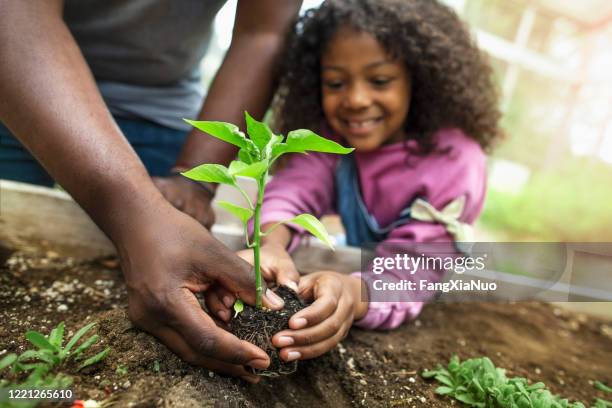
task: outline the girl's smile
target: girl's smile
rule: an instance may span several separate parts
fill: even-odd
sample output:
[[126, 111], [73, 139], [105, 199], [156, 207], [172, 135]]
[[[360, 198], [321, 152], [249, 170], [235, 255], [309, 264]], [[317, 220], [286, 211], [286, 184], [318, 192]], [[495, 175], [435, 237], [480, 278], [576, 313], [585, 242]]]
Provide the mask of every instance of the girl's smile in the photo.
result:
[[404, 125], [410, 104], [411, 86], [410, 77], [404, 63], [390, 58], [387, 52], [372, 35], [347, 28], [340, 28], [332, 39], [321, 58], [322, 76], [322, 105], [325, 116], [332, 129], [343, 136], [351, 146], [360, 151], [374, 150], [383, 144], [397, 142], [404, 140]]

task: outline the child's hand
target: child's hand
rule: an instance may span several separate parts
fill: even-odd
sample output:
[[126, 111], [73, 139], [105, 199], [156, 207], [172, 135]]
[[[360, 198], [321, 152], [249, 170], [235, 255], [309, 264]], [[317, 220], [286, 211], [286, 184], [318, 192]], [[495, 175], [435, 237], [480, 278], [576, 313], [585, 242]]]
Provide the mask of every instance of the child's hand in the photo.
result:
[[280, 355], [283, 360], [288, 361], [299, 359], [310, 359], [321, 355], [330, 350], [346, 336], [354, 320], [359, 319], [367, 313], [367, 302], [362, 302], [361, 295], [361, 281], [357, 278], [330, 271], [324, 271], [315, 273], [302, 277], [299, 284], [299, 295], [308, 300], [315, 299], [311, 305], [292, 316], [289, 323], [291, 329], [277, 333], [272, 340], [274, 346], [281, 348]]
[[[297, 282], [300, 278], [299, 274], [288, 252], [280, 245], [274, 243], [264, 244], [261, 248], [261, 269], [263, 278], [269, 282], [275, 282], [279, 285], [287, 286], [297, 292], [298, 288]], [[207, 308], [224, 322], [228, 322], [233, 314], [233, 305], [236, 299], [234, 295], [218, 285], [206, 292], [205, 296]], [[251, 264], [254, 264], [254, 259], [253, 250], [248, 249], [236, 252], [238, 255]], [[277, 298], [282, 302], [273, 292], [268, 289], [271, 292], [266, 294], [270, 299]]]

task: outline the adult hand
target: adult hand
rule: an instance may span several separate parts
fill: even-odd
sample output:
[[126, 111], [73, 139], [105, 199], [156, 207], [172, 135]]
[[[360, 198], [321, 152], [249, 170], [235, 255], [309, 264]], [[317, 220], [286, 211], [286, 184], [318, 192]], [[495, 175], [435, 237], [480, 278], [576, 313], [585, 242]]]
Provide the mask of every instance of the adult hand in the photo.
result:
[[[275, 243], [264, 244], [261, 248], [261, 262], [260, 264], [262, 275], [266, 282], [272, 282], [277, 284], [286, 286], [298, 293], [298, 284], [300, 276], [289, 254], [283, 246]], [[232, 313], [232, 309], [236, 298], [232, 293], [225, 288], [217, 285], [211, 291], [207, 292], [206, 299], [206, 304], [209, 310], [222, 320], [228, 322]], [[239, 251], [236, 254], [253, 266], [254, 263], [254, 256], [252, 248]]]
[[[217, 371], [241, 377], [248, 381], [257, 382], [259, 378], [246, 371], [244, 364], [261, 370], [269, 365], [269, 358], [262, 350], [248, 342], [240, 340], [216, 325], [212, 318], [203, 311], [193, 293], [206, 291], [212, 284], [219, 284], [248, 303], [255, 303], [255, 281], [252, 267], [215, 239], [195, 220], [171, 207], [160, 195], [158, 203], [151, 203], [155, 216], [145, 210], [142, 215], [132, 222], [127, 233], [118, 246], [120, 258], [128, 289], [130, 319], [138, 326], [154, 335], [183, 359], [193, 364]], [[282, 300], [268, 290], [264, 295], [264, 305], [277, 310], [283, 306]]]
[[215, 221], [215, 215], [211, 205], [213, 196], [203, 187], [179, 174], [168, 177], [153, 177], [153, 182], [163, 195], [174, 207], [191, 216], [207, 228], [210, 229]]
[[299, 285], [299, 293], [302, 298], [314, 301], [311, 305], [292, 316], [289, 321], [290, 330], [281, 331], [273, 336], [272, 342], [274, 346], [281, 348], [280, 355], [283, 360], [288, 361], [299, 359], [308, 359], [320, 356], [334, 347], [345, 337], [352, 325], [353, 321], [365, 316], [367, 309], [367, 303], [361, 301], [361, 281], [357, 278], [330, 271], [323, 271], [310, 274], [301, 278]]

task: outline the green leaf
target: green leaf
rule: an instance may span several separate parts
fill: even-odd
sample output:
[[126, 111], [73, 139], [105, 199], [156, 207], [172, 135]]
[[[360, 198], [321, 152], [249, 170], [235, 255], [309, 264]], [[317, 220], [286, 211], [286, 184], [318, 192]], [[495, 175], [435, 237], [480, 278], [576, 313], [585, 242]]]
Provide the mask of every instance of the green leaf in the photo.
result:
[[242, 148], [246, 147], [246, 140], [244, 135], [236, 125], [230, 123], [213, 121], [196, 121], [185, 119], [183, 120], [194, 127], [210, 135], [226, 142]]
[[597, 388], [597, 389], [608, 393], [612, 393], [612, 388], [606, 385], [599, 381], [595, 381], [594, 384], [595, 388]]
[[78, 369], [79, 370], [80, 370], [86, 367], [94, 364], [102, 360], [108, 355], [111, 350], [110, 346], [104, 350], [83, 362]]
[[203, 164], [180, 174], [193, 180], [199, 181], [233, 185], [236, 183], [235, 178], [229, 174], [229, 170], [225, 166], [217, 164]]
[[346, 154], [350, 153], [355, 149], [344, 147], [337, 143], [329, 139], [322, 137], [311, 131], [306, 129], [298, 129], [288, 133], [287, 139], [285, 143], [278, 144], [273, 150], [273, 158], [281, 154], [293, 152], [296, 153], [303, 153], [309, 151], [322, 152], [327, 153]]
[[245, 111], [245, 117], [247, 128], [247, 132], [250, 138], [261, 151], [265, 149], [273, 134], [269, 127], [265, 123], [257, 121], [253, 118]]
[[282, 221], [285, 224], [293, 223], [298, 225], [304, 228], [332, 249], [334, 249], [333, 244], [325, 228], [321, 222], [315, 217], [309, 214], [302, 214], [288, 220]]
[[247, 164], [250, 164], [257, 160], [253, 158], [246, 149], [240, 149], [238, 156], [239, 160]]
[[95, 343], [98, 341], [99, 337], [97, 334], [95, 334], [81, 344], [73, 353], [74, 358], [78, 358], [79, 355], [90, 347]]
[[11, 353], [6, 356], [0, 360], [0, 370], [1, 370], [12, 365], [17, 359], [17, 355], [13, 353]]
[[267, 159], [251, 164], [247, 164], [241, 161], [234, 161], [230, 163], [229, 170], [229, 174], [232, 176], [239, 176], [252, 178], [257, 180], [268, 168], [269, 161]]
[[25, 336], [27, 340], [31, 342], [32, 344], [40, 349], [45, 349], [53, 351], [57, 351], [56, 347], [52, 345], [44, 335], [38, 332], [34, 331], [28, 331]]
[[88, 331], [94, 327], [96, 323], [92, 322], [83, 327], [76, 332], [74, 336], [70, 339], [66, 346], [62, 351], [63, 355], [68, 355], [73, 347], [78, 341], [79, 339], [85, 335]]
[[275, 147], [279, 145], [283, 141], [284, 137], [281, 135], [273, 135], [267, 144], [265, 148], [265, 153], [264, 157], [269, 159], [273, 158], [273, 152]]
[[445, 386], [441, 386], [436, 388], [435, 392], [440, 395], [445, 395], [449, 394], [453, 392], [453, 389], [449, 387]]
[[65, 327], [64, 322], [61, 322], [51, 332], [49, 336], [49, 342], [54, 346], [58, 348], [61, 348], [62, 343], [64, 334], [64, 331]]
[[242, 312], [244, 308], [244, 305], [241, 299], [237, 299], [234, 304], [233, 307], [235, 312], [234, 317], [235, 318], [238, 314]]
[[254, 214], [253, 210], [239, 206], [229, 202], [222, 200], [217, 201], [218, 206], [226, 210], [241, 220], [243, 224], [246, 224], [248, 221]]

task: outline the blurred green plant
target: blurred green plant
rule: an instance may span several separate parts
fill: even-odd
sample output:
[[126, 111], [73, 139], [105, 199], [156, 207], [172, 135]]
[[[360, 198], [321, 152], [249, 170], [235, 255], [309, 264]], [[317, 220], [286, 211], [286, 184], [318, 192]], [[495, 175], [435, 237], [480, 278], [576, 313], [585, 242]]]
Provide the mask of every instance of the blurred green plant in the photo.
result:
[[493, 231], [499, 231], [514, 239], [523, 240], [582, 242], [606, 242], [612, 240], [612, 232], [609, 227], [612, 223], [612, 213], [609, 209], [609, 205], [612, 201], [612, 191], [609, 187], [612, 183], [612, 174], [610, 166], [585, 159], [577, 158], [567, 162], [559, 168], [533, 173], [531, 178], [520, 193], [514, 194], [490, 190], [487, 197], [481, 221], [484, 227]]

